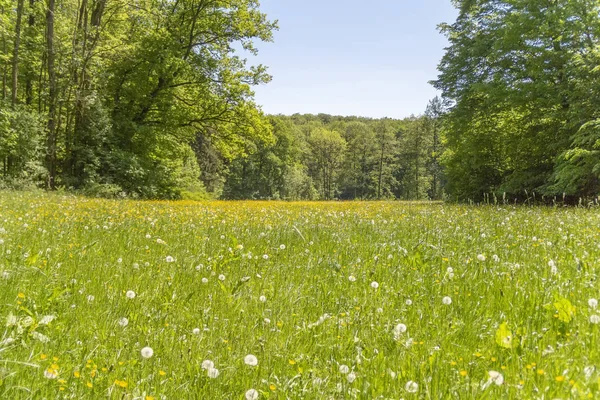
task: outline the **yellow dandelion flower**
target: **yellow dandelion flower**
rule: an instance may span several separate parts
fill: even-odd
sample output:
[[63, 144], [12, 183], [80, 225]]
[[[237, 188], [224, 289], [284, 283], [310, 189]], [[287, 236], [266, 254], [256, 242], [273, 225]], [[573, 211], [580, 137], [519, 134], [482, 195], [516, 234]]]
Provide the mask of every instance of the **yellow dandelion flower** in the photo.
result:
[[465, 370], [461, 370], [460, 373], [461, 376], [466, 377], [468, 374], [469, 373]]
[[159, 373], [159, 375], [164, 376], [166, 375], [166, 372], [162, 370], [160, 370]]
[[74, 377], [76, 378], [80, 378], [80, 373], [79, 371], [75, 371], [74, 373]]
[[561, 375], [560, 376], [556, 376], [555, 378], [556, 382], [563, 382], [565, 381], [565, 377]]
[[90, 382], [87, 382], [86, 386], [89, 388], [92, 388], [93, 386], [94, 385]]
[[538, 369], [537, 372], [538, 375], [544, 375], [545, 373], [546, 372], [542, 369]]
[[276, 385], [272, 384], [271, 385], [270, 383], [269, 388], [271, 391], [275, 391], [276, 389]]
[[40, 357], [41, 360], [45, 360], [47, 359], [47, 355], [45, 354], [41, 354]]
[[20, 292], [19, 292], [17, 296], [17, 297], [22, 299], [26, 297], [25, 296], [24, 293]]
[[295, 365], [296, 363], [296, 361], [292, 359], [290, 359], [289, 362], [290, 365]]

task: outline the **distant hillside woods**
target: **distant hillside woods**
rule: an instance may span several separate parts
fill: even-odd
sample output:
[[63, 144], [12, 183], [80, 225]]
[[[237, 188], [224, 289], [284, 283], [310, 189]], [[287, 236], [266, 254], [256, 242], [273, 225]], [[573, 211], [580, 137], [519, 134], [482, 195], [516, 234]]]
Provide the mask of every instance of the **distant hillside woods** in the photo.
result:
[[[331, 116], [326, 114], [312, 115], [272, 116], [267, 117], [274, 130], [272, 140], [254, 143], [247, 156], [236, 159], [216, 169], [221, 172], [222, 189], [217, 189], [225, 199], [345, 199], [443, 199], [445, 181], [440, 164], [442, 149], [439, 118], [443, 110], [440, 99], [436, 99], [429, 105], [427, 115], [402, 120]], [[205, 171], [202, 175], [207, 188], [214, 189]], [[210, 159], [202, 155], [199, 159]]]

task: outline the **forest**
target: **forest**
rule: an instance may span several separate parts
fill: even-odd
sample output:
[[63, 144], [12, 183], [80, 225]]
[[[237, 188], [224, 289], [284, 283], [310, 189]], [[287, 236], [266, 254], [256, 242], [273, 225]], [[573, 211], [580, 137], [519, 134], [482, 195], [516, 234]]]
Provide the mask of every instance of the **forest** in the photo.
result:
[[257, 53], [259, 42], [270, 42], [279, 25], [262, 12], [258, 0], [137, 0], [0, 0], [0, 127], [1, 189], [41, 188], [72, 191], [93, 196], [165, 199], [188, 198], [319, 200], [381, 199], [482, 201], [490, 196], [522, 198], [535, 194], [549, 198], [594, 198], [600, 190], [600, 3], [590, 0], [453, 0], [459, 16], [455, 21], [438, 25], [449, 43], [432, 84], [441, 94], [424, 107], [423, 114], [402, 120], [320, 115], [266, 115], [255, 101], [253, 87], [270, 82], [267, 66], [251, 64], [247, 57]]

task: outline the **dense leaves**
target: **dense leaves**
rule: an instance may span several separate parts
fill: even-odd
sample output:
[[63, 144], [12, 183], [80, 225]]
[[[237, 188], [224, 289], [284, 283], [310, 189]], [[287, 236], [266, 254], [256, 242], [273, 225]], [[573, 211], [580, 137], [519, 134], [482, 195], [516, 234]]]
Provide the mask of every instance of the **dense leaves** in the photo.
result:
[[464, 0], [454, 2], [461, 13], [454, 24], [441, 24], [441, 29], [451, 43], [439, 67], [440, 75], [434, 84], [453, 105], [446, 119], [447, 151], [445, 157], [450, 193], [460, 199], [479, 199], [486, 193], [494, 192], [522, 196], [526, 190], [551, 195], [589, 196], [598, 194], [598, 172], [595, 150], [598, 86], [597, 68], [600, 25], [600, 7], [595, 0]]
[[[199, 177], [201, 173], [193, 149], [199, 135], [208, 138], [223, 158], [230, 159], [243, 153], [248, 142], [268, 139], [272, 129], [253, 102], [252, 85], [269, 82], [264, 66], [251, 66], [240, 54], [256, 53], [254, 40], [270, 41], [277, 26], [261, 13], [257, 0], [185, 0], [176, 2], [148, 0], [132, 3], [115, 0], [53, 0], [47, 3], [2, 0], [0, 7], [0, 69], [2, 77], [0, 137], [2, 141], [3, 182], [22, 174], [23, 166], [35, 162], [45, 168], [45, 177], [38, 176], [34, 183], [52, 188], [63, 187], [93, 191], [123, 192], [146, 197], [178, 197], [182, 190], [203, 190]], [[46, 130], [40, 131], [37, 121], [41, 121]], [[41, 143], [44, 151], [37, 151]]]

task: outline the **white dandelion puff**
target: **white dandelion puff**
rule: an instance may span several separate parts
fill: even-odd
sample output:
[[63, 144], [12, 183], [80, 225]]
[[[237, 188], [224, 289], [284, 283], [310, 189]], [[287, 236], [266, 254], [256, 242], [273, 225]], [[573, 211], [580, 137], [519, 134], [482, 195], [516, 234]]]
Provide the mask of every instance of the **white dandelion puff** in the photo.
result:
[[407, 331], [407, 327], [405, 324], [399, 323], [401, 324], [396, 325], [393, 330], [394, 339], [397, 341], [401, 338], [402, 334], [406, 332]]
[[418, 390], [418, 385], [416, 382], [412, 381], [408, 381], [405, 386], [405, 390], [410, 393], [416, 393]]
[[442, 303], [445, 305], [449, 305], [453, 302], [452, 301], [451, 297], [447, 296], [446, 296], [442, 299]]
[[208, 370], [212, 368], [214, 368], [214, 362], [210, 360], [204, 360], [201, 365], [202, 369]]
[[490, 383], [493, 383], [499, 386], [503, 384], [504, 380], [504, 379], [503, 375], [500, 372], [494, 371], [493, 370], [488, 372], [489, 380]]
[[208, 368], [207, 371], [207, 376], [212, 379], [214, 379], [218, 377], [219, 375], [219, 370], [215, 368]]
[[379, 287], [379, 283], [375, 281], [371, 282], [370, 286], [374, 289], [378, 289]]
[[600, 316], [596, 315], [591, 315], [590, 317], [590, 321], [592, 324], [596, 324], [600, 323]]
[[343, 364], [339, 366], [339, 372], [343, 374], [348, 374], [350, 370], [348, 366], [344, 364]]
[[485, 255], [481, 254], [479, 254], [478, 256], [477, 254], [477, 259], [482, 262], [486, 260], [486, 259]]
[[356, 374], [353, 372], [352, 372], [348, 374], [346, 378], [349, 383], [355, 382], [354, 381], [356, 378]]
[[245, 396], [246, 400], [257, 400], [259, 396], [259, 394], [257, 390], [253, 389], [250, 389], [246, 391]]
[[257, 357], [251, 354], [249, 354], [245, 356], [244, 361], [245, 364], [253, 367], [258, 365], [258, 361]]
[[136, 293], [134, 291], [130, 290], [129, 289], [126, 293], [126, 297], [129, 299], [134, 299], [136, 297]]
[[128, 318], [124, 317], [123, 317], [118, 320], [118, 325], [122, 327], [124, 327], [128, 326], [129, 321]]
[[589, 307], [593, 309], [597, 308], [598, 304], [598, 300], [594, 298], [590, 298], [588, 301], [588, 303]]
[[141, 353], [142, 357], [148, 359], [152, 357], [154, 353], [153, 349], [150, 347], [145, 347], [141, 349]]

